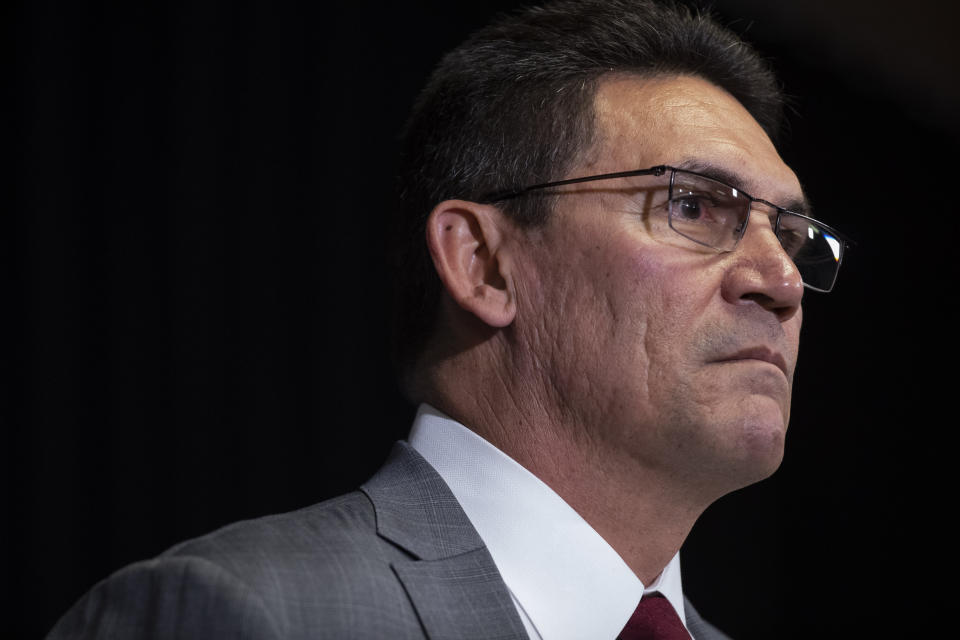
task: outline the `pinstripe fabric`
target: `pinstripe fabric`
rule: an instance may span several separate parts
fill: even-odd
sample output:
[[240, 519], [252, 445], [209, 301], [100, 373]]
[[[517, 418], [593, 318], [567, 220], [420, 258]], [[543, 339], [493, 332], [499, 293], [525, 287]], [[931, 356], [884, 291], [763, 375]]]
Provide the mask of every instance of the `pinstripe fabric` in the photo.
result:
[[[359, 491], [294, 512], [241, 522], [175, 546], [155, 559], [125, 567], [97, 585], [69, 610], [48, 635], [49, 640], [80, 639], [254, 638], [263, 639], [394, 639], [527, 638], [508, 591], [484, 545], [443, 481], [421, 457], [404, 443], [398, 443], [384, 467]], [[687, 602], [688, 623], [697, 640], [723, 640], [724, 636], [702, 621]]]

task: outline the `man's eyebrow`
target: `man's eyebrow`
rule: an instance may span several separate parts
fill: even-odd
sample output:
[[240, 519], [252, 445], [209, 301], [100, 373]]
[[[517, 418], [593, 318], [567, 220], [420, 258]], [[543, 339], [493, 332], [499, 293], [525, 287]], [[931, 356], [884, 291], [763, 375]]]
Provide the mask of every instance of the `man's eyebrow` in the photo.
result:
[[[695, 159], [688, 159], [677, 164], [676, 168], [697, 173], [737, 188], [748, 182], [743, 176], [724, 167], [706, 161]], [[787, 210], [804, 215], [810, 216], [812, 208], [807, 195], [801, 192], [801, 197], [789, 199], [786, 203], [775, 202], [772, 204]], [[749, 194], [755, 197], [760, 198], [754, 194]]]

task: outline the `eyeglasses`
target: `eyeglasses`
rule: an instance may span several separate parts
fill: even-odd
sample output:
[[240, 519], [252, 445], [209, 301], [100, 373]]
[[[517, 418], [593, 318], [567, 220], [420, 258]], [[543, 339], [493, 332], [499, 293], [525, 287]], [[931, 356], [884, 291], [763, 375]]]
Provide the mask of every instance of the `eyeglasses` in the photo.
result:
[[645, 175], [663, 176], [670, 171], [667, 205], [669, 228], [678, 234], [700, 245], [722, 252], [733, 251], [745, 233], [754, 203], [762, 203], [776, 211], [770, 217], [773, 230], [781, 245], [798, 269], [804, 286], [814, 291], [827, 292], [833, 289], [845, 249], [851, 244], [836, 230], [806, 215], [789, 210], [762, 199], [756, 198], [729, 184], [696, 172], [663, 165], [646, 169], [604, 174], [533, 185], [517, 190], [494, 193], [480, 199], [480, 203], [489, 204], [523, 196], [531, 192], [564, 185]]

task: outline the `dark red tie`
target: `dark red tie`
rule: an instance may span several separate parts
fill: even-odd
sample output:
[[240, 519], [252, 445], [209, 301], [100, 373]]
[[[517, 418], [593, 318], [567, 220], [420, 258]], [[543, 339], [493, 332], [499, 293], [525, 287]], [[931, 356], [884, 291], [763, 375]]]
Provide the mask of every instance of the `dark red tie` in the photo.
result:
[[673, 607], [665, 597], [658, 593], [644, 595], [630, 619], [618, 636], [618, 640], [690, 640], [691, 638]]

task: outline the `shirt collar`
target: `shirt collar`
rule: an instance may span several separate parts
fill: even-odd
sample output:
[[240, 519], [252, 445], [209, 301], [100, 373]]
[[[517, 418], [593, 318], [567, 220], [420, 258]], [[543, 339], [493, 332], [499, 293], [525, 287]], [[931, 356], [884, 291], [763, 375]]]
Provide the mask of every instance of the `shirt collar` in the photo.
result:
[[518, 463], [471, 430], [428, 405], [421, 404], [408, 441], [443, 478], [486, 545], [507, 586], [543, 639], [598, 637], [616, 637], [630, 617], [643, 594], [656, 590], [665, 596], [685, 623], [678, 553], [653, 584], [646, 588], [621, 558], [590, 525], [553, 490]]

